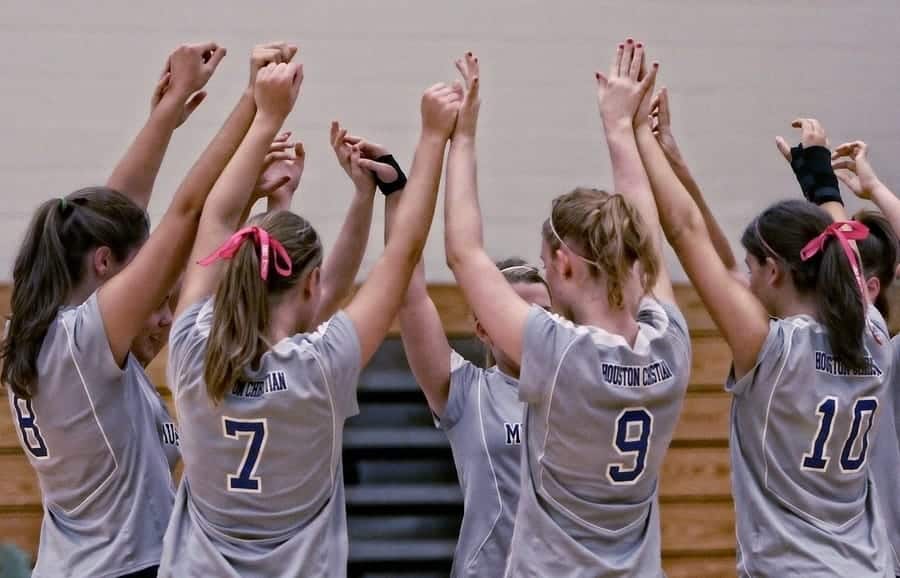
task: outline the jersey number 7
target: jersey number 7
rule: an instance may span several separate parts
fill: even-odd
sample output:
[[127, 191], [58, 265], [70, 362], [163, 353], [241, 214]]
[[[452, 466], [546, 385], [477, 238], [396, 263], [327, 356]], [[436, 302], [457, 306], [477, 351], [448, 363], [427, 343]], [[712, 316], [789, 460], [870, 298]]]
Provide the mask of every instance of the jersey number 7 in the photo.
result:
[[227, 474], [226, 479], [227, 489], [232, 492], [261, 493], [262, 479], [255, 476], [259, 461], [265, 448], [267, 420], [265, 418], [252, 420], [238, 420], [223, 416], [223, 428], [225, 437], [238, 440], [242, 437], [249, 437], [240, 466], [236, 474]]

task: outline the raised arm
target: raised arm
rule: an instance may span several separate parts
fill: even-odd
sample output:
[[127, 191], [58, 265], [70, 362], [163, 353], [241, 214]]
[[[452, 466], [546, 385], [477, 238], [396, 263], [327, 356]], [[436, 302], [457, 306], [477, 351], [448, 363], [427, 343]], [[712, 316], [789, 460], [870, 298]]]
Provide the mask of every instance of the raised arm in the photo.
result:
[[478, 201], [475, 138], [480, 101], [479, 96], [480, 70], [477, 58], [470, 53], [456, 63], [466, 83], [465, 95], [451, 144], [448, 160], [445, 199], [445, 246], [447, 263], [461, 288], [468, 303], [493, 342], [517, 364], [521, 361], [523, 335], [530, 305], [517, 294], [484, 250], [481, 210]]
[[421, 102], [422, 130], [407, 184], [396, 211], [396, 228], [374, 268], [345, 310], [354, 324], [360, 341], [362, 366], [367, 363], [383, 340], [402, 303], [413, 271], [421, 256], [433, 217], [446, 143], [456, 121], [460, 97], [452, 88], [438, 83], [426, 91]]
[[206, 93], [201, 90], [205, 85], [226, 53], [226, 49], [213, 43], [180, 46], [171, 54], [151, 100], [151, 115], [144, 126], [114, 169], [107, 182], [107, 186], [122, 193], [144, 209], [148, 206], [153, 186], [172, 135], [175, 129], [180, 126], [205, 98]]
[[667, 88], [663, 87], [653, 99], [651, 103], [651, 120], [653, 132], [674, 172], [697, 205], [702, 215], [712, 242], [720, 259], [728, 270], [734, 275], [743, 280], [747, 276], [740, 269], [728, 240], [708, 205], [682, 154], [674, 136], [671, 126], [671, 115]]
[[656, 298], [669, 303], [675, 303], [674, 293], [662, 249], [662, 239], [657, 211], [649, 181], [637, 147], [635, 131], [650, 130], [650, 104], [658, 65], [654, 63], [649, 72], [644, 71], [644, 45], [629, 38], [624, 45], [619, 45], [608, 76], [596, 72], [600, 110], [611, 160], [615, 192], [623, 194], [639, 211], [649, 230], [653, 232], [655, 250], [660, 267], [656, 285], [651, 289]]
[[332, 122], [330, 130], [330, 141], [338, 162], [350, 178], [354, 186], [354, 195], [334, 247], [328, 252], [322, 267], [322, 295], [316, 318], [318, 322], [326, 320], [336, 312], [352, 291], [368, 242], [373, 211], [376, 183], [371, 167], [367, 168], [365, 163], [370, 163], [381, 171], [385, 166], [393, 172], [391, 167], [374, 162], [373, 158], [387, 153], [386, 149], [375, 143], [370, 143], [359, 137], [348, 137], [347, 130], [336, 122]]
[[833, 155], [834, 159], [833, 164], [837, 178], [842, 182], [857, 196], [875, 203], [888, 220], [896, 235], [900, 235], [900, 201], [892, 191], [879, 180], [867, 157], [867, 144], [862, 141], [853, 141], [841, 145], [836, 148]]
[[247, 133], [236, 152], [215, 184], [204, 207], [191, 257], [184, 280], [176, 317], [186, 308], [214, 292], [223, 265], [220, 261], [207, 266], [200, 266], [197, 261], [211, 254], [232, 235], [240, 223], [242, 214], [250, 201], [265, 158], [272, 142], [295, 103], [303, 77], [302, 65], [282, 62], [278, 64], [271, 63], [259, 71], [254, 90], [255, 101], [258, 109]]
[[801, 129], [801, 145], [790, 149], [783, 137], [776, 137], [776, 146], [794, 171], [806, 199], [827, 211], [835, 221], [844, 221], [848, 219], [841, 197], [837, 178], [831, 165], [831, 156], [824, 128], [818, 120], [810, 118], [800, 118], [792, 121], [792, 127]]
[[638, 147], [652, 186], [662, 226], [669, 242], [674, 249], [691, 281], [732, 350], [736, 377], [740, 378], [755, 366], [759, 354], [768, 334], [768, 315], [763, 306], [744, 284], [734, 278], [718, 256], [699, 208], [672, 169], [658, 142], [650, 130], [642, 130], [637, 133]]
[[[451, 347], [445, 333], [437, 308], [428, 293], [423, 259], [420, 260], [414, 271], [399, 312], [399, 321], [402, 341], [409, 365], [417, 382], [421, 388], [433, 413], [438, 416], [443, 416], [449, 398], [450, 378], [450, 363]], [[400, 193], [395, 193], [386, 199], [385, 222], [385, 237], [386, 243], [394, 233], [395, 214], [400, 200]]]
[[[132, 262], [120, 273], [103, 286], [99, 294], [99, 300], [110, 345], [117, 361], [123, 363], [134, 339], [139, 333], [147, 318], [169, 292], [183, 270], [195, 238], [200, 217], [207, 195], [244, 136], [255, 112], [252, 85], [241, 98], [231, 115], [183, 180], [159, 226]], [[281, 59], [283, 54], [293, 54], [297, 49], [257, 47], [251, 59], [251, 69], [254, 73], [268, 58]], [[173, 68], [173, 82], [177, 82], [181, 68]]]

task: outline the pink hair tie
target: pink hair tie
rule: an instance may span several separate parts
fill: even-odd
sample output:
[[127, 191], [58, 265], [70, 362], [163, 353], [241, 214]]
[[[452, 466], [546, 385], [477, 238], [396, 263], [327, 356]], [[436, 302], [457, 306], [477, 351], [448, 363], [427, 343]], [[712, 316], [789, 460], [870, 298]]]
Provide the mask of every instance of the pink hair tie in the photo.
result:
[[228, 260], [233, 258], [245, 240], [250, 239], [260, 248], [260, 276], [265, 281], [268, 276], [270, 248], [275, 252], [274, 265], [276, 272], [283, 277], [292, 275], [292, 262], [288, 253], [282, 244], [265, 230], [255, 226], [250, 226], [237, 231], [225, 243], [209, 256], [197, 262], [203, 266], [207, 266], [219, 260]]
[[856, 221], [838, 221], [831, 224], [819, 235], [807, 243], [800, 252], [801, 260], [806, 261], [823, 251], [828, 240], [833, 237], [838, 240], [851, 266], [852, 271], [858, 283], [864, 303], [867, 302], [865, 285], [856, 253], [850, 245], [850, 241], [857, 241], [865, 239], [869, 233], [869, 229], [864, 225]]

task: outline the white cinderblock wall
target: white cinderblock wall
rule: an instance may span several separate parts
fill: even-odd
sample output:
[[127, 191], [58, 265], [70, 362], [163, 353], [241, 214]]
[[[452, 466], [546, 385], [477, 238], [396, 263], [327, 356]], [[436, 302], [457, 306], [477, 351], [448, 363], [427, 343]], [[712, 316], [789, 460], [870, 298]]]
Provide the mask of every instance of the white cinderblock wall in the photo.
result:
[[[536, 260], [539, 246], [538, 228], [553, 196], [579, 184], [610, 187], [610, 171], [596, 110], [593, 70], [607, 67], [614, 43], [628, 35], [645, 40], [662, 65], [660, 81], [672, 90], [675, 131], [711, 204], [735, 244], [746, 221], [769, 202], [798, 193], [792, 175], [774, 148], [774, 135], [794, 136], [788, 122], [798, 114], [818, 116], [828, 128], [832, 142], [863, 137], [870, 142], [875, 165], [886, 181], [900, 190], [900, 3], [896, 0], [621, 0], [524, 1], [501, 0], [390, 0], [368, 1], [324, 0], [257, 2], [230, 0], [37, 2], [2, 0], [0, 7], [0, 176], [0, 279], [7, 279], [20, 237], [37, 202], [103, 180], [147, 115], [150, 93], [167, 53], [179, 42], [215, 40], [228, 48], [228, 55], [208, 87], [210, 97], [173, 139], [150, 210], [157, 220], [182, 175], [227, 114], [246, 82], [248, 49], [258, 41], [285, 39], [300, 43], [307, 76], [300, 102], [287, 124], [306, 144], [309, 159], [295, 208], [310, 217], [329, 242], [335, 238], [351, 189], [327, 145], [328, 121], [339, 118], [356, 132], [389, 145], [408, 164], [417, 135], [419, 95], [431, 82], [454, 79], [453, 58], [469, 48], [477, 51], [484, 66], [479, 176], [488, 248], [497, 257], [515, 254]], [[443, 261], [441, 215], [437, 217], [426, 255], [431, 280], [451, 279]], [[378, 210], [364, 272], [377, 258], [382, 231]]]

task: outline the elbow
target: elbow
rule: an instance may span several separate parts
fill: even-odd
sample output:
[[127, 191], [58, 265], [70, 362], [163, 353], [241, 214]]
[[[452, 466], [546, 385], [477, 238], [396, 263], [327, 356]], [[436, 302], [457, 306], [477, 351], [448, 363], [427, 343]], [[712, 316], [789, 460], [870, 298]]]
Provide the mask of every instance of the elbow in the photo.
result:
[[668, 218], [663, 219], [663, 227], [667, 238], [670, 244], [674, 247], [686, 242], [687, 243], [695, 242], [699, 235], [708, 235], [705, 222], [700, 212], [695, 205], [685, 210], [678, 212], [671, 213]]

